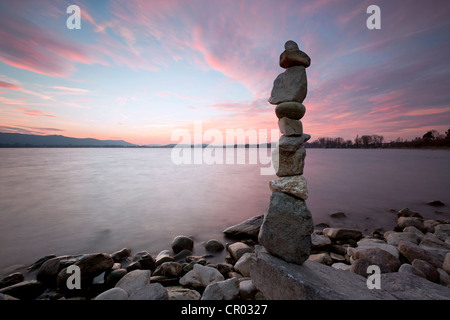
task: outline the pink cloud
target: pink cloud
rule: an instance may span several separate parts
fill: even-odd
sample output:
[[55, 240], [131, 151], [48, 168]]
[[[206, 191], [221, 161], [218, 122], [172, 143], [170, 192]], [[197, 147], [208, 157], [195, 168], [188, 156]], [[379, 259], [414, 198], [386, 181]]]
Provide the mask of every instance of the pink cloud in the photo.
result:
[[0, 81], [0, 87], [13, 90], [20, 90], [21, 88], [21, 87], [2, 81]]

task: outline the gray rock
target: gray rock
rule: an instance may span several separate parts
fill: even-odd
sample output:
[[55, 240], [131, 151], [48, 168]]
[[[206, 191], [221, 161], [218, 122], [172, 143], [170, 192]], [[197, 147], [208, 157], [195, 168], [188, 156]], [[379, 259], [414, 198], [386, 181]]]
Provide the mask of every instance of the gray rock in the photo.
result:
[[311, 213], [303, 200], [297, 197], [288, 194], [277, 192], [273, 192], [270, 201], [270, 205], [259, 234], [259, 243], [263, 245], [269, 253], [287, 261], [301, 264], [308, 259], [311, 247], [311, 234], [313, 231], [313, 223]]
[[426, 232], [429, 232], [434, 233], [435, 229], [435, 225], [436, 226], [442, 223], [438, 222], [440, 221], [432, 220], [427, 220], [423, 221], [423, 222], [425, 229], [426, 227]]
[[124, 248], [111, 254], [112, 260], [113, 258], [114, 262], [118, 262], [124, 260], [130, 256], [131, 254], [131, 249], [127, 248]]
[[427, 203], [427, 205], [429, 205], [437, 207], [445, 206], [445, 204], [439, 200], [434, 200]]
[[351, 267], [352, 266], [345, 263], [337, 262], [338, 263], [334, 263], [330, 266], [338, 270], [349, 271]]
[[307, 54], [300, 50], [286, 50], [280, 55], [280, 59], [279, 63], [281, 67], [286, 69], [291, 67], [298, 66], [302, 66], [306, 68], [310, 66], [311, 60], [309, 56]]
[[182, 266], [179, 263], [171, 261], [172, 262], [167, 262], [163, 263], [157, 267], [153, 274], [154, 275], [161, 275], [169, 277], [177, 277], [181, 274], [182, 270]]
[[413, 226], [408, 226], [403, 229], [403, 232], [406, 232], [413, 233], [419, 237], [419, 240], [424, 235], [420, 230]]
[[124, 277], [127, 273], [127, 270], [125, 269], [115, 269], [117, 270], [112, 270], [112, 271], [105, 275], [105, 283], [109, 286], [115, 286], [120, 279]]
[[271, 191], [275, 192], [279, 192], [291, 194], [300, 198], [307, 201], [308, 196], [307, 183], [306, 179], [302, 176], [296, 175], [298, 176], [280, 177], [271, 180], [269, 184]]
[[130, 295], [128, 300], [168, 300], [169, 298], [168, 294], [167, 289], [160, 284], [158, 283], [150, 283], [133, 291]]
[[450, 300], [450, 289], [417, 276], [397, 272], [393, 273], [382, 274], [380, 279], [381, 285], [381, 289], [383, 289], [398, 299], [405, 300]]
[[72, 264], [73, 264], [82, 257], [80, 256], [63, 255], [65, 256], [60, 256], [46, 260], [41, 266], [38, 271], [36, 275], [37, 280], [44, 283], [49, 286], [53, 286], [56, 285], [56, 279], [60, 271]]
[[264, 215], [259, 215], [246, 220], [243, 222], [233, 226], [229, 227], [223, 231], [227, 236], [234, 237], [242, 238], [244, 237], [248, 237], [256, 239], [258, 236], [260, 228], [264, 218]]
[[374, 248], [378, 248], [388, 252], [398, 259], [399, 257], [399, 253], [397, 247], [393, 245], [387, 244], [382, 240], [376, 239], [370, 239], [364, 238], [357, 242], [357, 246], [356, 248], [352, 250], [353, 249], [347, 250], [352, 252], [364, 249]]
[[446, 286], [450, 285], [450, 276], [447, 272], [440, 268], [438, 268], [437, 271], [439, 274], [439, 283], [445, 286]]
[[0, 294], [8, 295], [21, 300], [34, 300], [44, 292], [46, 288], [41, 282], [34, 280], [30, 281], [23, 281], [19, 283], [0, 289]]
[[450, 224], [441, 224], [436, 226], [435, 225], [435, 230], [434, 234], [441, 240], [445, 242], [449, 237], [450, 239]]
[[157, 256], [155, 259], [155, 265], [156, 267], [160, 265], [165, 262], [175, 261], [174, 260], [174, 258], [169, 250], [162, 250]]
[[262, 292], [263, 296], [269, 300], [368, 300], [395, 299], [395, 297], [383, 290], [368, 290], [365, 278], [350, 272], [344, 272], [315, 262], [307, 261], [301, 265], [290, 263], [275, 257], [269, 254], [260, 246], [255, 246], [257, 261], [251, 273], [252, 280], [257, 289]]
[[410, 264], [405, 263], [401, 265], [398, 271], [398, 272], [403, 273], [404, 273], [415, 275], [424, 278], [426, 278], [425, 274], [421, 271]]
[[211, 251], [216, 252], [224, 250], [224, 245], [219, 241], [215, 239], [210, 239], [212, 240], [207, 241], [205, 245], [205, 249], [208, 251]]
[[256, 256], [255, 253], [246, 253], [241, 256], [241, 257], [236, 263], [234, 266], [234, 269], [245, 277], [249, 277], [250, 275], [250, 271], [254, 264], [256, 260]]
[[15, 272], [5, 277], [1, 280], [0, 281], [0, 289], [3, 288], [19, 283], [25, 280], [25, 278], [23, 274], [19, 272]]
[[275, 113], [278, 119], [278, 123], [280, 131], [287, 136], [301, 136], [303, 133], [303, 128], [302, 124], [299, 120], [303, 118], [303, 117], [306, 112], [306, 108], [302, 103], [294, 102], [283, 102], [278, 105], [275, 109]]
[[225, 280], [216, 282], [208, 285], [205, 290], [202, 296], [201, 300], [232, 300], [236, 299], [239, 293], [239, 279], [235, 278]]
[[184, 249], [178, 253], [174, 256], [174, 260], [176, 261], [185, 260], [186, 257], [194, 255], [193, 254], [193, 252], [187, 249]]
[[229, 273], [229, 272], [233, 270], [233, 265], [228, 263], [218, 263], [217, 266], [217, 270], [223, 275], [225, 275]]
[[367, 270], [370, 265], [372, 265], [373, 264], [366, 259], [358, 259], [352, 263], [349, 270], [354, 273], [364, 277], [367, 278], [368, 275]]
[[194, 244], [194, 242], [192, 238], [186, 236], [180, 235], [176, 237], [175, 237], [172, 242], [172, 248], [175, 253], [177, 253], [183, 250], [183, 249], [187, 249], [192, 251]]
[[342, 239], [358, 239], [362, 237], [362, 232], [358, 230], [351, 229], [337, 228], [326, 228], [322, 230], [323, 235], [327, 236], [328, 237], [333, 240]]
[[184, 286], [196, 288], [204, 288], [210, 284], [219, 281], [223, 281], [224, 279], [223, 275], [216, 269], [211, 267], [203, 266], [199, 264], [195, 264], [192, 270], [186, 274], [180, 279], [179, 283]]
[[408, 208], [405, 208], [397, 212], [397, 216], [400, 217], [416, 217], [422, 219], [424, 218], [418, 213], [413, 211]]
[[333, 262], [329, 254], [325, 252], [326, 253], [311, 254], [308, 258], [308, 260], [314, 262], [326, 265], [331, 265]]
[[346, 214], [343, 212], [334, 212], [336, 213], [332, 213], [331, 212], [330, 217], [335, 218], [346, 218]]
[[124, 290], [120, 288], [112, 288], [110, 289], [105, 291], [100, 294], [93, 299], [94, 300], [127, 300], [128, 298], [128, 293]]
[[330, 245], [331, 244], [331, 240], [327, 236], [321, 235], [314, 233], [312, 233], [311, 236], [311, 247], [315, 249], [318, 249], [326, 247]]
[[446, 272], [450, 274], [450, 253], [447, 253], [444, 260], [442, 267], [442, 269], [446, 271]]
[[137, 253], [136, 253], [133, 258], [133, 262], [138, 262], [141, 266], [142, 269], [147, 270], [154, 270], [156, 266], [156, 263], [154, 258], [146, 251], [141, 251]]
[[239, 295], [241, 299], [248, 300], [252, 300], [254, 299], [257, 292], [257, 290], [253, 283], [254, 282], [250, 279], [251, 280], [244, 280], [239, 282]]
[[236, 261], [238, 261], [245, 253], [249, 253], [253, 252], [253, 249], [249, 246], [246, 244], [242, 242], [236, 242], [232, 244], [231, 243], [228, 247], [228, 250], [232, 258]]
[[430, 280], [430, 281], [438, 283], [439, 281], [439, 274], [436, 269], [435, 267], [434, 267], [429, 263], [423, 260], [418, 259], [414, 259], [412, 263], [412, 266], [417, 269], [421, 271], [425, 275], [426, 279]]
[[140, 262], [132, 262], [132, 263], [128, 265], [125, 269], [127, 272], [131, 272], [132, 271], [141, 269], [143, 270], [142, 266], [141, 266]]
[[394, 228], [394, 231], [402, 231], [405, 227], [412, 226], [416, 227], [418, 229], [423, 232], [427, 229], [424, 227], [422, 219], [414, 217], [405, 217], [401, 216], [403, 217], [398, 218], [397, 223]]
[[310, 140], [311, 136], [308, 134], [303, 134], [300, 136], [290, 136], [282, 135], [279, 140], [278, 144], [278, 148], [284, 151], [289, 152], [294, 152], [300, 148], [301, 148], [304, 143]]
[[397, 246], [400, 241], [403, 240], [418, 244], [420, 239], [418, 235], [412, 232], [402, 232], [388, 231], [384, 233], [384, 237], [386, 240], [387, 244]]
[[353, 252], [352, 257], [354, 260], [363, 259], [367, 260], [373, 265], [380, 265], [385, 264], [391, 269], [391, 273], [397, 271], [401, 264], [400, 260], [388, 252], [379, 248], [369, 248], [365, 249], [357, 250]]
[[448, 244], [439, 239], [438, 237], [431, 233], [428, 233], [421, 238], [419, 246], [425, 249], [438, 250], [442, 251], [444, 255], [446, 252], [450, 252], [450, 244]]
[[135, 270], [128, 273], [118, 281], [118, 282], [115, 286], [116, 288], [120, 288], [126, 291], [130, 295], [135, 291], [140, 288], [144, 287], [150, 283], [151, 271], [149, 270]]
[[28, 267], [27, 269], [28, 271], [32, 271], [41, 267], [44, 262], [53, 258], [56, 258], [56, 255], [52, 254], [39, 259]]
[[269, 99], [269, 103], [276, 105], [280, 104], [280, 103], [293, 101], [295, 102], [302, 103], [306, 97], [307, 93], [307, 78], [306, 74], [305, 67], [301, 66], [296, 66], [287, 69], [286, 71], [277, 76], [273, 84], [273, 88]]
[[[294, 151], [290, 151], [283, 149], [280, 144], [279, 147], [274, 149], [272, 153], [272, 164], [277, 176], [282, 177], [299, 175], [303, 175], [304, 166], [304, 162], [306, 155], [306, 151], [304, 147], [301, 147]], [[301, 139], [301, 137], [287, 137], [290, 138], [296, 138]]]
[[195, 290], [188, 289], [186, 288], [173, 287], [169, 287], [167, 288], [168, 294], [168, 300], [198, 300], [202, 299], [200, 293]]
[[415, 259], [420, 259], [428, 262], [435, 267], [438, 268], [442, 267], [444, 260], [444, 256], [441, 254], [433, 250], [427, 250], [422, 248], [417, 245], [407, 241], [401, 240], [398, 246], [399, 252], [412, 263]]

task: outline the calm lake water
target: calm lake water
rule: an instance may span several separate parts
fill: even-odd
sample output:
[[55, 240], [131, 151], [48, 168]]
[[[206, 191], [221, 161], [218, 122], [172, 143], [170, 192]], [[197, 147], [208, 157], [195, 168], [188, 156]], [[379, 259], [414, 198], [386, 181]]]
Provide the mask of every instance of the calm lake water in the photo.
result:
[[[270, 191], [268, 184], [274, 176], [260, 174], [260, 164], [235, 164], [209, 165], [205, 164], [177, 165], [171, 162], [171, 149], [0, 149], [0, 268], [15, 264], [28, 264], [50, 253], [58, 255], [97, 252], [112, 252], [128, 246], [134, 253], [145, 249], [153, 255], [164, 249], [170, 249], [171, 240], [180, 233], [195, 238], [194, 254], [204, 254], [202, 243], [212, 238], [227, 242], [233, 242], [223, 237], [222, 230], [253, 216], [263, 214], [269, 205]], [[419, 212], [427, 219], [450, 219], [450, 206], [434, 208], [424, 203], [438, 199], [450, 205], [450, 151], [440, 150], [363, 150], [307, 149], [305, 171], [310, 197], [307, 201], [315, 223], [326, 222], [333, 226], [344, 226], [363, 229], [368, 234], [374, 226], [390, 230], [395, 225], [396, 215], [388, 209], [398, 210], [407, 207]], [[348, 218], [334, 219], [328, 216], [335, 211], [344, 211]]]

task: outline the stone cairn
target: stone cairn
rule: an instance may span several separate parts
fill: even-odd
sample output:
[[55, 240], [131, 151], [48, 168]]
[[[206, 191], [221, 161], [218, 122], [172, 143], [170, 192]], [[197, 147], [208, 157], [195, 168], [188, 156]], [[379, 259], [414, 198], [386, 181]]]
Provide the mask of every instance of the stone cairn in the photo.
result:
[[313, 230], [313, 223], [311, 214], [305, 202], [308, 196], [306, 179], [302, 176], [306, 151], [303, 144], [310, 139], [310, 135], [304, 134], [301, 119], [304, 115], [306, 110], [302, 103], [307, 95], [307, 79], [305, 70], [310, 64], [310, 57], [305, 53], [299, 50], [298, 45], [293, 41], [286, 41], [285, 50], [280, 57], [280, 66], [286, 70], [275, 79], [269, 103], [276, 105], [275, 112], [278, 119], [278, 125], [282, 135], [276, 148], [272, 154], [272, 160], [275, 171], [278, 178], [270, 181], [270, 187], [273, 192], [270, 199], [270, 204], [259, 234], [259, 241], [269, 253], [286, 261], [302, 265], [301, 264], [309, 258], [311, 247], [311, 234]]

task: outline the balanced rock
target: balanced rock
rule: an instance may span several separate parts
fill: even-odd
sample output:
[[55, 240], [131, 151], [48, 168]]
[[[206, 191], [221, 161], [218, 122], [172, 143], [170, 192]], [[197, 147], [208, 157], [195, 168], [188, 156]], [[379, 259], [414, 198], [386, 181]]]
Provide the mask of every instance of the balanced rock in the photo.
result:
[[287, 69], [294, 66], [303, 66], [306, 68], [310, 66], [311, 60], [309, 56], [298, 48], [298, 45], [294, 41], [290, 40], [285, 44], [285, 50], [280, 56], [280, 67]]
[[274, 150], [272, 154], [272, 162], [277, 176], [281, 177], [298, 175], [302, 175], [304, 167], [304, 162], [306, 155], [306, 151], [304, 147], [302, 147], [294, 151], [286, 150], [280, 146]]
[[270, 181], [270, 189], [274, 192], [281, 192], [291, 194], [300, 198], [307, 201], [308, 196], [307, 183], [306, 179], [302, 176], [298, 175], [296, 176], [282, 177], [276, 178]]
[[277, 105], [284, 102], [289, 102], [293, 101], [295, 102], [302, 103], [306, 97], [307, 93], [307, 78], [306, 74], [305, 67], [301, 66], [295, 66], [290, 68], [289, 68], [275, 79], [269, 102], [274, 105]]
[[270, 205], [259, 234], [259, 243], [263, 245], [269, 253], [286, 261], [301, 264], [308, 259], [311, 247], [311, 234], [313, 231], [313, 225], [311, 213], [303, 200], [297, 197], [288, 194], [277, 192], [273, 192], [270, 201]]
[[278, 119], [281, 119], [285, 117], [294, 120], [300, 120], [304, 115], [306, 111], [306, 109], [304, 105], [300, 103], [296, 102], [284, 102], [280, 104], [275, 108], [275, 113]]
[[294, 120], [286, 117], [282, 117], [278, 122], [278, 124], [280, 131], [283, 135], [290, 136], [301, 136], [303, 133], [303, 129], [301, 121], [297, 120]]

